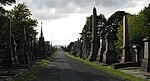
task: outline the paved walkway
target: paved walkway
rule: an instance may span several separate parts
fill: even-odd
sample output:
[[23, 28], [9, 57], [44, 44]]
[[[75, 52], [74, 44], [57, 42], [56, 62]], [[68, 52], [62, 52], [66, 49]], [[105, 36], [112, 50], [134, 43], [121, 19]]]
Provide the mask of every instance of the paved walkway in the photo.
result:
[[64, 54], [63, 55], [63, 51], [59, 50], [60, 51], [56, 51], [54, 60], [45, 68], [47, 69], [42, 70], [40, 73], [33, 77], [34, 78], [30, 81], [124, 81], [122, 80], [121, 80], [102, 71], [96, 69], [85, 64], [71, 58]]

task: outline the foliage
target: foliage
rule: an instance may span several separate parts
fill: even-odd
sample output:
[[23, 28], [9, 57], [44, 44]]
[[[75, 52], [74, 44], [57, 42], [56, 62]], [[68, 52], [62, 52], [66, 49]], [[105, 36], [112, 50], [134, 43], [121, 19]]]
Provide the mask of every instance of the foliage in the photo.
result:
[[31, 14], [32, 16], [31, 12], [24, 3], [22, 3], [18, 4], [18, 5], [14, 7], [15, 8], [10, 11], [10, 12], [12, 16], [12, 24], [13, 22], [12, 27], [12, 31], [13, 35], [15, 38], [18, 44], [21, 40], [19, 39], [22, 39], [22, 34], [24, 25], [26, 28], [27, 38], [29, 39], [30, 37], [30, 40], [36, 40], [36, 37], [37, 33], [35, 29], [33, 28], [36, 27], [37, 23], [37, 20], [31, 18]]
[[[128, 14], [128, 27], [129, 39], [131, 44], [138, 44], [143, 45], [142, 39], [148, 36], [150, 36], [150, 27], [148, 26], [149, 20], [149, 15], [147, 14], [150, 14], [150, 4], [149, 6], [144, 8], [144, 10], [143, 10], [137, 15], [132, 15]], [[118, 39], [116, 43], [118, 51], [119, 50], [120, 50], [121, 45], [122, 47], [123, 41], [123, 27], [121, 22], [118, 29], [117, 37]]]
[[[150, 12], [150, 3], [147, 8], [146, 6], [143, 10], [141, 10], [140, 14], [144, 14], [146, 17], [147, 18], [149, 19], [145, 22], [150, 23], [150, 14], [149, 16]], [[150, 25], [150, 24], [149, 23], [149, 25]]]
[[150, 28], [148, 27], [148, 23], [146, 22], [147, 20], [146, 16], [144, 14], [140, 14], [138, 15], [134, 15], [129, 17], [128, 19], [129, 23], [128, 21], [129, 29], [128, 28], [129, 32], [129, 38], [131, 43], [142, 44], [142, 39], [148, 36], [150, 36]]
[[72, 41], [67, 47], [65, 51], [68, 52], [70, 52], [72, 47], [73, 47], [74, 43]]
[[16, 0], [0, 0], [0, 3], [4, 5], [9, 4], [7, 5], [11, 5], [11, 4], [16, 2]]
[[124, 15], [128, 14], [127, 13], [123, 11], [116, 11], [115, 13], [111, 15], [108, 19], [108, 24], [110, 24], [115, 23], [119, 25], [119, 23], [121, 23], [123, 19]]

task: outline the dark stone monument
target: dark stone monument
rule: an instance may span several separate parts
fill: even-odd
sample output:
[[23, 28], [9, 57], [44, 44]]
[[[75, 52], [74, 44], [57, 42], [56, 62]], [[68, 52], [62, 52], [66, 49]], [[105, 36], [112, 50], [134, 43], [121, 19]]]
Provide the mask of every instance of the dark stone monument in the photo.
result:
[[77, 57], [78, 57], [82, 58], [81, 47], [81, 40], [79, 38], [77, 41]]
[[29, 55], [27, 48], [27, 44], [26, 33], [26, 29], [24, 25], [22, 35], [23, 38], [21, 44], [20, 43], [18, 47], [19, 53], [18, 57], [19, 55], [19, 60], [20, 64], [24, 64], [22, 65], [27, 64], [31, 63], [30, 62]]
[[112, 31], [108, 31], [105, 37], [106, 43], [106, 49], [104, 53], [103, 54], [103, 62], [108, 63], [106, 64], [117, 63], [118, 62], [117, 57], [117, 52], [115, 51], [114, 40], [115, 40], [115, 36], [113, 32]]
[[15, 62], [16, 65], [20, 64], [19, 63], [17, 50], [17, 45], [15, 41], [15, 38], [13, 36], [12, 41], [12, 45], [13, 55]]
[[6, 32], [7, 30], [6, 34], [7, 32], [6, 36], [7, 34], [6, 39], [7, 39], [6, 42], [6, 47], [4, 49], [2, 56], [2, 67], [14, 67], [15, 65], [15, 60], [13, 56], [13, 50], [11, 46], [11, 21], [9, 17], [8, 20], [8, 24]]
[[82, 55], [83, 59], [84, 59], [88, 58], [88, 54], [87, 50], [88, 52], [87, 47], [85, 35], [83, 35], [83, 40], [82, 38], [83, 42], [82, 47], [82, 52], [83, 50]]
[[100, 33], [100, 46], [97, 57], [97, 61], [98, 61], [102, 62], [103, 60], [103, 53], [105, 52], [106, 46], [105, 36], [107, 32], [106, 31], [105, 29], [102, 29]]
[[97, 25], [97, 16], [96, 9], [95, 6], [93, 10], [92, 21], [92, 33], [91, 46], [91, 52], [89, 56], [89, 61], [96, 61], [97, 56], [99, 48], [99, 39], [97, 34], [98, 30]]
[[150, 38], [148, 37], [144, 39], [143, 38], [144, 44], [144, 57], [142, 61], [140, 69], [144, 71], [150, 72]]
[[130, 51], [129, 42], [128, 29], [128, 23], [127, 19], [128, 21], [126, 14], [123, 18], [123, 45], [122, 50], [123, 48], [122, 53], [121, 63], [128, 62], [132, 61], [131, 60], [131, 56]]
[[42, 29], [42, 21], [41, 23], [41, 31], [39, 39], [39, 49], [38, 58], [41, 58], [42, 59], [47, 57], [45, 51], [45, 42]]

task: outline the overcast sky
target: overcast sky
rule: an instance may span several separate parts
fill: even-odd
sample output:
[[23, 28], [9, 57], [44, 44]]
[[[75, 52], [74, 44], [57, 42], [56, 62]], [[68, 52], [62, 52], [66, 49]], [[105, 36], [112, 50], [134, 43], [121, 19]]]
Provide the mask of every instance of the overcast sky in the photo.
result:
[[40, 32], [40, 22], [43, 22], [43, 30], [44, 36], [46, 41], [50, 41], [54, 44], [52, 45], [68, 45], [71, 41], [75, 41], [80, 37], [79, 33], [81, 32], [86, 20], [86, 17], [91, 15], [92, 14], [92, 10], [94, 6], [97, 8], [97, 14], [104, 14], [106, 17], [107, 18], [111, 15], [116, 11], [119, 10], [123, 10], [132, 14], [137, 14], [140, 10], [144, 8], [144, 6], [148, 6], [149, 3], [150, 5], [150, 0], [17, 0], [17, 3], [20, 3], [25, 2], [25, 3], [31, 11], [33, 18], [37, 19], [39, 23], [37, 28], [38, 28]]

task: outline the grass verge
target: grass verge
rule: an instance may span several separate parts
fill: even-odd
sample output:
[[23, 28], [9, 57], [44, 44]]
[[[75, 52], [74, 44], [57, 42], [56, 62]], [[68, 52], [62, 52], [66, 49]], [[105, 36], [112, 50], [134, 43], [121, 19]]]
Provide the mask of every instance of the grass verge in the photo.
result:
[[29, 70], [22, 74], [13, 79], [13, 81], [27, 81], [31, 80], [33, 76], [43, 69], [44, 69], [47, 64], [50, 63], [51, 59], [52, 61], [52, 57], [48, 57], [48, 59], [38, 60], [36, 61], [36, 65], [35, 66], [30, 68]]
[[89, 65], [97, 69], [105, 71], [107, 73], [122, 79], [126, 81], [126, 80], [129, 81], [147, 81], [147, 80], [139, 78], [140, 77], [136, 77], [134, 76], [123, 72], [118, 69], [107, 68], [109, 67], [107, 66], [102, 66], [98, 64], [93, 62], [89, 62], [89, 61], [78, 58], [68, 54], [69, 53], [64, 53], [70, 57], [75, 59], [79, 61]]

